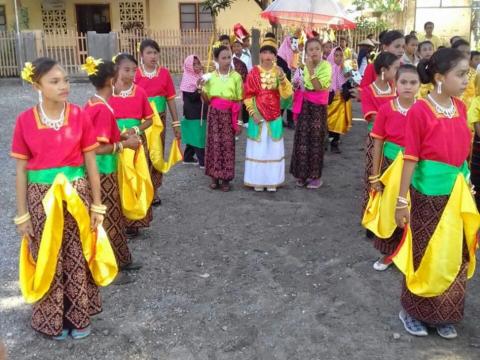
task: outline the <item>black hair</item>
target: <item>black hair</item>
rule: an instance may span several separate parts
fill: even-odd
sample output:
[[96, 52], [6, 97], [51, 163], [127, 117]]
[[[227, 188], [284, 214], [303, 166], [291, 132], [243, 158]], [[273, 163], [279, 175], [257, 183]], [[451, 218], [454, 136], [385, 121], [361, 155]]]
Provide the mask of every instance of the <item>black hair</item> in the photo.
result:
[[[385, 35], [388, 31], [389, 30], [384, 30], [380, 32], [378, 36], [378, 39], [381, 44], [382, 42], [382, 40]], [[371, 34], [368, 36], [372, 35], [373, 38], [374, 36], [374, 34]]]
[[218, 46], [220, 47], [214, 48], [213, 54], [214, 52], [214, 58], [217, 59], [218, 59], [219, 56], [221, 52], [225, 50], [229, 50], [229, 47], [222, 45]]
[[383, 45], [387, 45], [387, 46], [394, 42], [395, 40], [399, 39], [404, 38], [404, 34], [397, 30], [392, 30], [385, 33], [384, 33], [380, 40], [381, 44]]
[[415, 30], [411, 30], [413, 31], [410, 31], [409, 35], [415, 36], [416, 37], [417, 36], [417, 32]]
[[424, 28], [425, 30], [428, 25], [433, 25], [434, 27], [434, 23], [430, 21], [428, 21], [424, 24]]
[[276, 38], [276, 37], [274, 33], [272, 32], [267, 32], [264, 37], [267, 38], [277, 39]]
[[417, 67], [411, 64], [404, 64], [400, 66], [396, 74], [395, 78], [396, 82], [402, 74], [407, 73], [413, 73], [419, 76], [417, 69]]
[[320, 45], [320, 48], [323, 48], [323, 46], [321, 42], [318, 38], [313, 37], [311, 38], [310, 38], [306, 41], [305, 46], [305, 50], [308, 49], [309, 44], [316, 42], [317, 43]]
[[374, 62], [374, 66], [375, 72], [378, 75], [382, 74], [381, 73], [381, 69], [384, 68], [388, 69], [394, 62], [398, 60], [397, 56], [389, 52], [381, 52], [377, 57]]
[[311, 33], [314, 38], [318, 38], [320, 35], [317, 31], [313, 30], [312, 33]]
[[230, 42], [230, 37], [228, 35], [224, 34], [219, 36], [219, 41], [221, 42], [225, 40], [228, 40], [226, 41]]
[[58, 65], [57, 61], [50, 58], [45, 57], [41, 57], [36, 59], [32, 62], [33, 69], [32, 80], [33, 82], [38, 84], [43, 76], [51, 70], [54, 66]]
[[269, 51], [276, 55], [277, 55], [277, 49], [274, 47], [270, 45], [266, 45], [261, 47], [259, 52], [261, 53], [265, 51]]
[[473, 51], [471, 51], [471, 56], [470, 58], [472, 61], [475, 56], [479, 56], [480, 54], [480, 52], [475, 50]]
[[453, 46], [453, 43], [460, 39], [462, 39], [462, 37], [458, 35], [454, 35], [456, 36], [451, 37], [449, 41], [451, 46], [452, 44]]
[[408, 44], [409, 42], [413, 40], [419, 41], [418, 40], [418, 38], [414, 35], [408, 35], [406, 36], [405, 37], [405, 44], [409, 45]]
[[97, 70], [96, 74], [89, 76], [89, 80], [96, 89], [100, 89], [104, 88], [107, 84], [106, 83], [109, 78], [114, 78], [116, 74], [115, 64], [111, 61], [106, 60], [102, 60], [102, 62], [97, 66]]
[[452, 44], [452, 48], [457, 49], [461, 46], [470, 46], [470, 43], [467, 41], [461, 38], [457, 40]]
[[425, 41], [420, 42], [418, 46], [418, 50], [420, 51], [423, 46], [428, 45], [432, 46], [432, 48], [434, 47], [433, 43], [429, 40], [425, 40]]
[[465, 60], [464, 55], [457, 49], [448, 48], [444, 48], [436, 51], [429, 60], [425, 59], [421, 60], [417, 66], [420, 79], [423, 84], [434, 83], [434, 74], [440, 74], [444, 75], [457, 65], [460, 61]]
[[160, 52], [160, 48], [158, 43], [155, 41], [151, 39], [145, 39], [141, 42], [140, 47], [140, 53], [143, 54], [144, 50], [148, 47], [150, 47], [154, 49], [158, 52]]
[[136, 65], [138, 66], [138, 62], [137, 61], [131, 54], [125, 53], [120, 53], [115, 57], [115, 61], [114, 62], [117, 68], [118, 70], [118, 68], [122, 62], [127, 60], [132, 62]]

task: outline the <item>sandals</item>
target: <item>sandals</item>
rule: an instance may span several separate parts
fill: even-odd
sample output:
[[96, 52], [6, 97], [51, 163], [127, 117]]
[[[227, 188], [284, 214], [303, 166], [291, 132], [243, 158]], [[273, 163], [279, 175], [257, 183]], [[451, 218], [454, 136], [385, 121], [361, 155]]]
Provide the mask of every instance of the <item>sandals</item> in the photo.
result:
[[68, 338], [69, 330], [67, 329], [63, 329], [60, 334], [56, 336], [53, 336], [50, 338], [57, 341], [61, 341], [66, 340], [67, 336]]
[[412, 335], [421, 337], [429, 335], [426, 326], [421, 322], [412, 317], [408, 314], [402, 309], [399, 314], [399, 317], [403, 324], [405, 329], [408, 333]]
[[209, 185], [210, 189], [215, 190], [219, 188], [219, 181], [217, 180], [213, 180], [211, 184]]
[[439, 336], [445, 339], [453, 339], [457, 337], [457, 333], [455, 328], [454, 326], [450, 324], [445, 324], [447, 325], [437, 325], [436, 328], [437, 332]]
[[222, 182], [221, 189], [222, 192], [229, 192], [231, 189], [229, 182]]
[[379, 271], [384, 271], [388, 269], [392, 264], [392, 262], [389, 262], [388, 264], [384, 262], [384, 258], [381, 258], [377, 260], [373, 265], [374, 270]]
[[162, 200], [158, 197], [156, 195], [151, 204], [153, 207], [157, 207], [162, 205]]
[[306, 189], [318, 189], [323, 185], [323, 181], [320, 179], [314, 179], [309, 182], [308, 183], [306, 187], [308, 188]]
[[73, 339], [78, 340], [88, 337], [91, 333], [91, 327], [90, 325], [83, 329], [72, 329], [70, 335], [71, 335]]
[[297, 179], [296, 184], [297, 187], [305, 187], [307, 184], [307, 180], [303, 179]]

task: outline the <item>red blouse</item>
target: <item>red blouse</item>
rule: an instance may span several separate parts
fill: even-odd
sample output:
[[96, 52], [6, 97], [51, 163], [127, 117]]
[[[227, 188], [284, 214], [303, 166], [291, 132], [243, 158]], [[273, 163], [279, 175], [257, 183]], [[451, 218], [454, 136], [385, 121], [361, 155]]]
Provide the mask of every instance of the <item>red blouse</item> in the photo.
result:
[[86, 112], [76, 105], [67, 103], [65, 113], [65, 118], [63, 126], [57, 131], [42, 124], [36, 107], [27, 110], [20, 114], [16, 121], [13, 137], [11, 156], [15, 158], [27, 160], [27, 170], [38, 170], [68, 166], [80, 166], [84, 164], [83, 152], [87, 152], [92, 150], [99, 146], [96, 140], [96, 134], [93, 128], [90, 118]]
[[141, 67], [138, 67], [135, 74], [134, 83], [138, 85], [144, 89], [148, 97], [165, 96], [169, 100], [175, 98], [176, 94], [175, 87], [170, 73], [167, 68], [161, 67], [159, 68], [156, 76], [151, 79], [145, 76]]
[[262, 117], [267, 121], [275, 120], [281, 115], [280, 104], [280, 95], [278, 89], [272, 90], [267, 90], [262, 88], [261, 76], [259, 67], [255, 66], [248, 74], [244, 88], [244, 98], [247, 99], [255, 97], [255, 103], [258, 110]]
[[456, 113], [454, 117], [450, 119], [441, 114], [437, 113], [435, 109], [428, 100], [420, 99], [414, 104], [407, 114], [407, 118], [405, 134], [405, 159], [417, 161], [420, 160], [431, 160], [446, 163], [458, 167], [462, 165], [469, 155], [472, 135], [468, 127], [467, 122], [466, 108], [463, 102], [455, 97], [454, 102], [456, 109]]
[[124, 98], [124, 97], [113, 95], [109, 98], [108, 102], [113, 109], [116, 119], [127, 119], [127, 118], [140, 120], [145, 119], [150, 119], [153, 115], [153, 111], [149, 102], [146, 92], [140, 87], [135, 85], [130, 96]]
[[396, 89], [393, 87], [391, 87], [392, 90], [390, 94], [382, 95], [377, 93], [372, 83], [365, 88], [361, 92], [361, 100], [362, 110], [364, 114], [364, 119], [369, 122], [372, 120], [372, 116], [377, 114], [380, 107], [384, 104], [388, 102], [396, 97]]
[[374, 64], [370, 62], [365, 69], [364, 74], [361, 81], [360, 86], [361, 89], [365, 88], [372, 84], [377, 79], [377, 75], [375, 71]]
[[381, 106], [376, 117], [373, 128], [370, 134], [372, 137], [391, 142], [403, 147], [404, 145], [404, 140], [406, 120], [406, 116], [401, 114], [397, 109], [395, 100], [392, 100]]
[[112, 144], [116, 142], [120, 141], [120, 132], [118, 127], [116, 121], [115, 117], [112, 111], [102, 102], [94, 102], [88, 101], [85, 106], [85, 110], [91, 119], [93, 126], [97, 136], [97, 141], [103, 143]]

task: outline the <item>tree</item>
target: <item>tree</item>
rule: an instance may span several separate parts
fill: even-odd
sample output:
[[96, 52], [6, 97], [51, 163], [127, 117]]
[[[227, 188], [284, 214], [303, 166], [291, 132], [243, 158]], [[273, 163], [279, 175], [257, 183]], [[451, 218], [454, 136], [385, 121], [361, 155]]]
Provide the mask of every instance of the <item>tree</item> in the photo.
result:
[[354, 0], [352, 4], [356, 6], [358, 10], [363, 10], [370, 9], [376, 12], [397, 12], [402, 11], [401, 0]]
[[[237, 0], [207, 0], [203, 2], [203, 10], [207, 10], [211, 13], [213, 20], [214, 31], [216, 31], [216, 18], [221, 10], [224, 10], [231, 7], [231, 5]], [[264, 11], [268, 6], [272, 0], [252, 0]]]

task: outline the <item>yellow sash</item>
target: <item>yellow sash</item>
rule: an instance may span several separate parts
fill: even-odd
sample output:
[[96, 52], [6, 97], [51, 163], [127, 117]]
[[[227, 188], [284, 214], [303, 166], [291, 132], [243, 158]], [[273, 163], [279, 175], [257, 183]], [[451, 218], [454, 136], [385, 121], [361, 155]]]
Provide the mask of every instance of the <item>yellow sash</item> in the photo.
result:
[[19, 280], [22, 293], [27, 303], [33, 303], [39, 301], [48, 291], [55, 275], [59, 251], [62, 245], [64, 221], [64, 211], [63, 202], [67, 205], [67, 210], [74, 218], [78, 226], [83, 253], [95, 283], [100, 286], [106, 286], [112, 282], [117, 275], [118, 269], [114, 254], [107, 236], [103, 228], [99, 227], [96, 233], [90, 231], [90, 223], [89, 212], [79, 195], [64, 175], [60, 173], [56, 177], [51, 187], [46, 194], [42, 202], [46, 215], [46, 219], [40, 243], [37, 260], [35, 263], [29, 247], [27, 236], [23, 237], [21, 244], [19, 267]]
[[477, 232], [480, 227], [480, 217], [468, 185], [465, 180], [464, 175], [460, 173], [456, 179], [454, 187], [438, 224], [428, 244], [427, 248], [419, 266], [415, 272], [413, 262], [413, 241], [410, 228], [406, 227], [406, 233], [397, 253], [393, 255], [393, 261], [406, 278], [406, 283], [409, 290], [416, 295], [424, 297], [432, 297], [441, 295], [449, 288], [459, 273], [462, 262], [462, 253], [464, 237], [469, 251], [468, 278], [472, 277], [475, 271], [476, 259], [475, 252], [478, 246], [477, 241]]
[[164, 125], [158, 112], [154, 101], [151, 101], [150, 103], [154, 113], [152, 120], [152, 125], [145, 132], [151, 161], [156, 170], [162, 173], [166, 173], [177, 163], [183, 159], [182, 153], [180, 147], [180, 142], [177, 138], [173, 141], [171, 146], [168, 161], [165, 161], [163, 155], [163, 143], [161, 139], [161, 135], [164, 130]]
[[126, 217], [131, 220], [138, 220], [143, 219], [146, 215], [153, 199], [154, 191], [143, 146], [142, 144], [136, 151], [130, 149], [126, 149], [118, 155], [118, 178], [120, 198], [123, 212]]
[[399, 192], [403, 165], [403, 155], [400, 151], [393, 162], [385, 171], [380, 178], [381, 183], [385, 186], [381, 193], [377, 192], [371, 192], [367, 206], [362, 221], [362, 225], [367, 229], [371, 231], [378, 237], [384, 239], [390, 238], [397, 227], [395, 219], [395, 209]]

